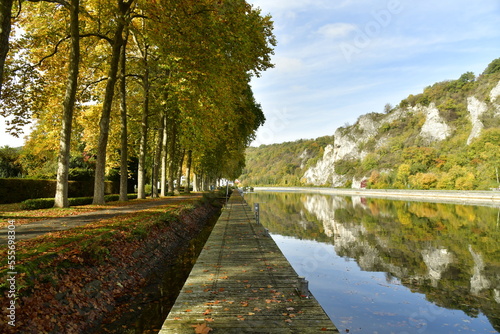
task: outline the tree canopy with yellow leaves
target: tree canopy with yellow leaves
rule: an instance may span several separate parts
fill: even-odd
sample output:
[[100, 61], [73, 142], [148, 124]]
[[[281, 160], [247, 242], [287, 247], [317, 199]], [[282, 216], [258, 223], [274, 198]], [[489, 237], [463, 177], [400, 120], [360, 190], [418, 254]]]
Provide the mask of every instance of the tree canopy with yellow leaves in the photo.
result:
[[189, 185], [191, 173], [206, 184], [211, 180], [238, 177], [244, 165], [244, 151], [265, 119], [259, 104], [255, 100], [249, 83], [251, 78], [272, 67], [271, 57], [275, 43], [272, 18], [243, 0], [224, 1], [220, 0], [185, 1], [159, 0], [115, 0], [110, 2], [101, 0], [27, 0], [17, 2], [1, 1], [0, 19], [9, 23], [10, 39], [1, 36], [2, 50], [10, 52], [0, 56], [3, 80], [0, 114], [11, 118], [10, 131], [16, 133], [23, 124], [31, 121], [36, 125], [23, 151], [34, 159], [47, 160], [54, 166], [57, 154], [58, 168], [53, 171], [57, 176], [56, 206], [67, 206], [67, 183], [72, 157], [83, 157], [95, 165], [94, 204], [104, 203], [104, 182], [106, 174], [121, 166], [121, 193], [125, 194], [130, 171], [127, 167], [131, 158], [138, 160], [138, 198], [144, 198], [146, 178], [155, 186], [160, 178], [163, 192], [174, 191], [173, 184], [186, 169]]

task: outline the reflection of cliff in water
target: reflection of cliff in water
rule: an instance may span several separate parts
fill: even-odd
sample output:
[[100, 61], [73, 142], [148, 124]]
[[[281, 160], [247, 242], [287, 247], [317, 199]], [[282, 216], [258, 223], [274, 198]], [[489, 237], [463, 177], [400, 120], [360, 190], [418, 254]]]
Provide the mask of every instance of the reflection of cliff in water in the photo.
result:
[[448, 309], [459, 309], [473, 317], [482, 312], [487, 316], [496, 330], [500, 330], [500, 245], [500, 228], [498, 224], [498, 209], [483, 207], [416, 202], [393, 201], [382, 199], [368, 199], [357, 197], [347, 197], [282, 193], [260, 193], [252, 196], [252, 201], [261, 202], [261, 222], [273, 233], [334, 244], [337, 255], [353, 258], [364, 271], [386, 272], [389, 280], [396, 276], [402, 283], [413, 291], [425, 294], [428, 300]]

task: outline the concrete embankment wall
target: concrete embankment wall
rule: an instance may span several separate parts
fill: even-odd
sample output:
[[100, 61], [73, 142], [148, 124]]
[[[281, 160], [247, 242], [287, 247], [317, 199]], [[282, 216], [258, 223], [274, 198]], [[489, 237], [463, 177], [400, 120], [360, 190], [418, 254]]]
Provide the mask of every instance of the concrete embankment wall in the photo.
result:
[[438, 202], [446, 202], [459, 204], [482, 205], [500, 207], [500, 191], [461, 191], [421, 190], [377, 189], [345, 189], [331, 188], [309, 187], [256, 187], [255, 191], [299, 192], [308, 193], [316, 193], [346, 196], [360, 196], [367, 197], [386, 198], [398, 200], [413, 201]]

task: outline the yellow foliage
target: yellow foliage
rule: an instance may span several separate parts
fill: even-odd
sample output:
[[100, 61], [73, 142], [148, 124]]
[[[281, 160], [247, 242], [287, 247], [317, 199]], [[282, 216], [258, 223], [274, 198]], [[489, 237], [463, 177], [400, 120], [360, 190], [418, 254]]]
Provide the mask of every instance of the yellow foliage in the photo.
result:
[[409, 178], [410, 185], [415, 189], [422, 189], [426, 190], [429, 189], [433, 189], [436, 187], [438, 179], [436, 175], [433, 173], [418, 173], [415, 175], [411, 175]]

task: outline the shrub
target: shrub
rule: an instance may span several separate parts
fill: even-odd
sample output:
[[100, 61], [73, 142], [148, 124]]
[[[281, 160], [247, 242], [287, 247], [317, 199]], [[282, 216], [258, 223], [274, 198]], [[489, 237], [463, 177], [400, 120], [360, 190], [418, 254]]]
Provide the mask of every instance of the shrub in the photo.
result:
[[[28, 199], [43, 198], [48, 198], [55, 196], [56, 188], [56, 180], [50, 180], [29, 179], [11, 178], [0, 178], [0, 203], [18, 203]], [[70, 197], [85, 197], [92, 196], [94, 186], [93, 182], [83, 181], [68, 181], [69, 188], [68, 191]], [[115, 182], [105, 181], [105, 194], [115, 194], [119, 192], [119, 185]]]
[[68, 176], [69, 180], [78, 181], [82, 181], [93, 182], [94, 178], [95, 171], [85, 168], [72, 168], [68, 170], [70, 171]]
[[41, 209], [50, 208], [54, 206], [54, 199], [52, 198], [40, 198], [36, 199], [30, 199], [22, 202], [21, 205], [21, 209], [26, 210], [36, 210]]
[[498, 59], [493, 60], [487, 67], [483, 73], [485, 75], [491, 74], [495, 73], [500, 72], [500, 58], [496, 58]]
[[75, 198], [69, 198], [69, 205], [72, 206], [87, 205], [92, 203], [93, 199], [92, 197], [79, 197]]
[[106, 202], [118, 201], [119, 199], [119, 195], [115, 194], [111, 194], [113, 195], [105, 195], [104, 198]]

